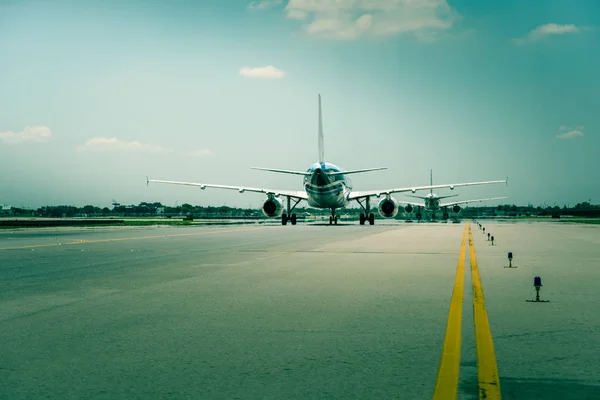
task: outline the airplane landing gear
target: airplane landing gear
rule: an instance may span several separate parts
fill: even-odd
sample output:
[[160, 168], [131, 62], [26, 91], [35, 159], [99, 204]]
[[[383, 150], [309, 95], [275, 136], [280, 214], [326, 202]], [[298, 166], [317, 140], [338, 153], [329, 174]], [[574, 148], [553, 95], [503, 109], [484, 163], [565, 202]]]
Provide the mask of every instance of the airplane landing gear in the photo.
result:
[[361, 213], [359, 219], [360, 225], [364, 225], [367, 220], [369, 223], [369, 225], [374, 225], [374, 215], [375, 214], [371, 213], [367, 216], [363, 213]]
[[360, 225], [364, 225], [366, 221], [370, 221], [369, 222], [370, 225], [374, 225], [375, 217], [373, 213], [369, 213], [370, 209], [370, 198], [366, 197], [364, 201], [366, 203], [364, 204], [359, 200], [361, 199], [356, 199], [359, 204], [364, 211], [364, 213], [361, 213], [359, 217], [359, 221]]
[[296, 225], [297, 219], [297, 217], [295, 213], [291, 213], [293, 210], [301, 200], [302, 199], [294, 199], [295, 203], [292, 207], [291, 203], [291, 199], [288, 195], [287, 200], [287, 213], [283, 213], [282, 216], [282, 225], [287, 225], [287, 222], [290, 221], [292, 225]]
[[288, 214], [284, 213], [282, 215], [282, 225], [287, 225], [287, 222], [290, 221], [292, 225], [296, 225], [297, 219], [297, 217], [295, 213], [288, 216]]
[[417, 220], [417, 222], [421, 222], [422, 218], [422, 211], [421, 213], [422, 208], [418, 206], [416, 212], [415, 216]]
[[335, 209], [332, 209], [332, 214], [329, 218], [329, 222], [331, 226], [331, 224], [335, 224], [337, 225], [338, 218], [335, 213]]

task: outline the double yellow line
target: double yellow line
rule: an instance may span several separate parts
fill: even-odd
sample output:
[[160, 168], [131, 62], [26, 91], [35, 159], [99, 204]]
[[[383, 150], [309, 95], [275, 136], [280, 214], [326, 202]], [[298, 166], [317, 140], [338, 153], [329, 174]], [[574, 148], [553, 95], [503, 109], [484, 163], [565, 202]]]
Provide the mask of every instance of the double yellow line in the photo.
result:
[[470, 224], [467, 221], [463, 234], [453, 293], [451, 299], [446, 332], [444, 342], [433, 399], [436, 400], [457, 398], [460, 363], [462, 310], [462, 304], [464, 292], [464, 267], [466, 255], [466, 241], [468, 233], [472, 284], [475, 332], [478, 372], [479, 398], [492, 400], [501, 399], [500, 385], [497, 366], [492, 337], [484, 301], [483, 291], [479, 273]]

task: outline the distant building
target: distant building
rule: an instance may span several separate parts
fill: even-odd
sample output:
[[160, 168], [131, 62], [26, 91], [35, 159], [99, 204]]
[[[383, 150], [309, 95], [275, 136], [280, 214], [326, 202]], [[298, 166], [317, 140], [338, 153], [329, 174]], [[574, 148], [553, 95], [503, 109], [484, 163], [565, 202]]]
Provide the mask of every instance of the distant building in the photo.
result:
[[13, 214], [12, 213], [12, 206], [3, 204], [1, 205], [0, 206], [0, 214], [5, 215]]
[[163, 207], [158, 207], [156, 210], [157, 215], [163, 215], [165, 211], [165, 208]]

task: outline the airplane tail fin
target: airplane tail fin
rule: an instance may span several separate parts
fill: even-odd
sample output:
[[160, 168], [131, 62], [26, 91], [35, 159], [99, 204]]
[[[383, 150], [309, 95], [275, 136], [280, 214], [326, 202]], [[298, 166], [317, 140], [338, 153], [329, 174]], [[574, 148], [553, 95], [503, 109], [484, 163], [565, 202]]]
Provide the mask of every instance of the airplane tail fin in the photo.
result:
[[[431, 168], [430, 171], [430, 186], [433, 186], [432, 169]], [[433, 189], [430, 189], [430, 193], [432, 194], [433, 193]]]
[[318, 98], [318, 139], [319, 159], [319, 163], [323, 163], [325, 162], [324, 155], [324, 147], [323, 132], [322, 113], [321, 100], [321, 96], [319, 93]]

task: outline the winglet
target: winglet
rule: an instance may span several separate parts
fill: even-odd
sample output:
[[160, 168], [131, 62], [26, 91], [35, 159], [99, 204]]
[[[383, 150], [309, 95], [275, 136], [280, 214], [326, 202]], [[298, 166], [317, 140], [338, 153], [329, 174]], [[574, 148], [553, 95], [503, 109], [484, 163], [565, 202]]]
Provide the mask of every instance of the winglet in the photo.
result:
[[506, 187], [508, 187], [508, 175], [506, 178]]
[[147, 182], [147, 187], [149, 184], [149, 178], [150, 177], [146, 176]]

